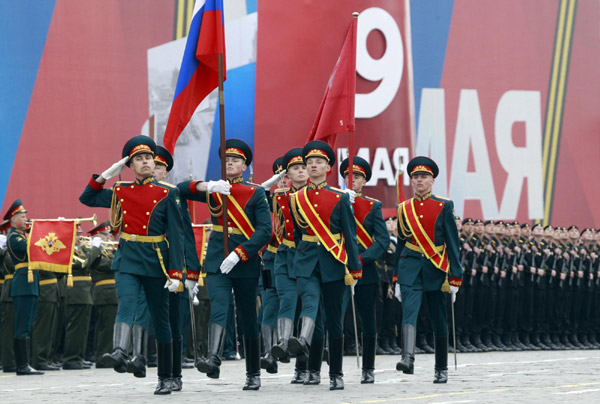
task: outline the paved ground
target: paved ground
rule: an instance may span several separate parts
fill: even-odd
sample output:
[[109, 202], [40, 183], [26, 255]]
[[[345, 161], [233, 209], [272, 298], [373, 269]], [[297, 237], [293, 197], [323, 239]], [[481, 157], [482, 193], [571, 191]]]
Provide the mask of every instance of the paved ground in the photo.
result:
[[[417, 355], [415, 375], [405, 375], [396, 371], [395, 366], [398, 356], [377, 356], [376, 384], [372, 385], [361, 385], [355, 357], [344, 357], [344, 364], [346, 389], [342, 391], [330, 392], [326, 375], [320, 386], [302, 386], [289, 384], [293, 370], [292, 364], [281, 365], [277, 375], [262, 374], [262, 388], [257, 392], [242, 392], [245, 370], [243, 361], [224, 362], [219, 380], [208, 379], [194, 369], [184, 370], [184, 391], [167, 396], [153, 396], [156, 379], [156, 369], [150, 369], [146, 379], [137, 379], [129, 374], [119, 374], [107, 369], [51, 372], [39, 377], [18, 377], [13, 374], [0, 373], [0, 398], [3, 403], [41, 402], [58, 403], [70, 402], [135, 403], [178, 401], [229, 404], [253, 402], [257, 404], [286, 403], [321, 403], [334, 404], [351, 403], [372, 404], [406, 402], [429, 403], [542, 403], [555, 402], [580, 403], [600, 403], [600, 350], [586, 351], [491, 352], [493, 353], [458, 354], [458, 369], [454, 371], [452, 355], [450, 359], [449, 383], [445, 385], [432, 385], [434, 355]], [[327, 374], [327, 364], [322, 368]]]

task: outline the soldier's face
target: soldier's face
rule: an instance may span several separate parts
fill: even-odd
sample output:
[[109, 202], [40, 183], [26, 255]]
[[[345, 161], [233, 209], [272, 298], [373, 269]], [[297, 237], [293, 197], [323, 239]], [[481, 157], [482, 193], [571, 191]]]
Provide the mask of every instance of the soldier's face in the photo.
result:
[[538, 236], [540, 236], [544, 234], [544, 231], [542, 227], [541, 226], [537, 226], [532, 230], [533, 235]]
[[521, 235], [523, 235], [525, 237], [529, 237], [531, 233], [531, 231], [530, 227], [522, 227], [520, 231]]
[[455, 219], [456, 226], [458, 231], [460, 232], [462, 229], [462, 221], [459, 219]]
[[416, 194], [421, 195], [431, 192], [432, 187], [435, 181], [432, 175], [428, 174], [420, 173], [414, 173], [411, 178], [411, 183]]
[[473, 230], [473, 224], [472, 222], [468, 222], [463, 225], [462, 226], [465, 231], [469, 233], [471, 233]]
[[569, 237], [574, 239], [579, 238], [580, 235], [578, 229], [574, 228], [573, 228], [567, 232]]
[[147, 177], [151, 176], [155, 166], [154, 160], [152, 155], [147, 153], [139, 154], [133, 157], [133, 159], [131, 163], [131, 167], [135, 173], [137, 177], [147, 178]]
[[318, 157], [311, 157], [306, 160], [306, 164], [308, 172], [309, 177], [312, 179], [323, 178], [321, 177], [325, 176], [325, 178], [331, 167], [326, 159]]
[[155, 169], [154, 167], [153, 175], [158, 181], [162, 181], [166, 178], [167, 174], [167, 167], [163, 164], [158, 163], [160, 164], [155, 164]]
[[483, 223], [476, 223], [474, 226], [474, 228], [475, 232], [479, 234], [483, 233], [484, 229], [484, 227]]
[[[355, 174], [357, 173], [353, 174], [352, 183], [352, 190], [356, 192], [361, 192], [363, 187], [366, 182], [366, 178], [361, 174]], [[348, 177], [347, 173], [344, 177], [345, 181], [347, 185]]]
[[241, 176], [243, 172], [247, 167], [243, 158], [232, 156], [226, 156], [226, 174], [228, 178], [233, 178]]
[[544, 230], [544, 235], [548, 237], [552, 237], [554, 233], [554, 231], [552, 227], [548, 227], [548, 228]]
[[11, 226], [20, 230], [24, 230], [27, 226], [26, 221], [27, 223], [27, 218], [26, 213], [18, 213], [13, 216], [10, 220], [11, 224]]
[[486, 225], [485, 224], [485, 229], [486, 233], [494, 233], [494, 224], [490, 223]]
[[391, 234], [395, 233], [395, 232], [397, 228], [397, 224], [395, 218], [391, 218], [386, 221], [386, 226], [389, 233]]
[[295, 164], [288, 168], [287, 174], [292, 181], [297, 184], [300, 183], [305, 183], [308, 179], [308, 174], [306, 165], [302, 164]]

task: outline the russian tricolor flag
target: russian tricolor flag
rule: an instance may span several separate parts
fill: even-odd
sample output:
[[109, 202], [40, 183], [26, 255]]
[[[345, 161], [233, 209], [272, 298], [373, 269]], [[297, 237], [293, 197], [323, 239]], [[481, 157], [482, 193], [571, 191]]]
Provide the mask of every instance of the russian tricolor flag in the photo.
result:
[[172, 105], [163, 141], [164, 147], [173, 154], [176, 141], [189, 122], [198, 105], [218, 86], [218, 54], [223, 54], [223, 68], [224, 80], [226, 71], [225, 64], [225, 45], [223, 7], [223, 0], [196, 0], [193, 15]]

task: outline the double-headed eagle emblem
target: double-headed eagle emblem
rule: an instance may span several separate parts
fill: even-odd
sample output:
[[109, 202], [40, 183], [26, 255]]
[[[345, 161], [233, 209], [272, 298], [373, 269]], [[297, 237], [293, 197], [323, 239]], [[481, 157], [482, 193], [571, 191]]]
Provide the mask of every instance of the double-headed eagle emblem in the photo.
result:
[[40, 239], [34, 244], [39, 247], [50, 256], [54, 253], [58, 252], [66, 247], [58, 238], [54, 232], [50, 232], [49, 234], [44, 237]]

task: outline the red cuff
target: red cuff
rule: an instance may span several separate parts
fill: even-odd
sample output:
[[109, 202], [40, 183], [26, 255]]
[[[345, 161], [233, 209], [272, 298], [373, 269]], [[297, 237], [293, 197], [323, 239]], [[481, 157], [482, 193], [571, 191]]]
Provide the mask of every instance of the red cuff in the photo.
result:
[[240, 245], [234, 249], [234, 251], [239, 257], [242, 262], [247, 262], [250, 258], [245, 249]]
[[456, 278], [450, 277], [449, 280], [449, 284], [452, 286], [460, 287], [462, 284], [462, 278]]
[[398, 275], [396, 274], [395, 273], [392, 277], [392, 283], [397, 283], [398, 279]]
[[168, 272], [169, 277], [172, 278], [182, 280], [183, 278], [182, 271], [180, 270], [173, 269], [169, 269]]
[[363, 267], [364, 267], [364, 262], [361, 256], [359, 255], [358, 257]]
[[194, 194], [197, 194], [201, 192], [197, 190], [197, 184], [201, 182], [202, 181], [191, 181], [190, 184], [190, 192]]
[[101, 184], [99, 183], [92, 177], [90, 180], [88, 185], [93, 189], [97, 191], [99, 191], [103, 189], [104, 188], [104, 184]]
[[186, 280], [190, 280], [197, 281], [199, 278], [199, 272], [190, 271], [188, 268], [186, 275]]
[[353, 279], [357, 280], [362, 278], [362, 269], [354, 271], [353, 270], [349, 271], [353, 278]]

